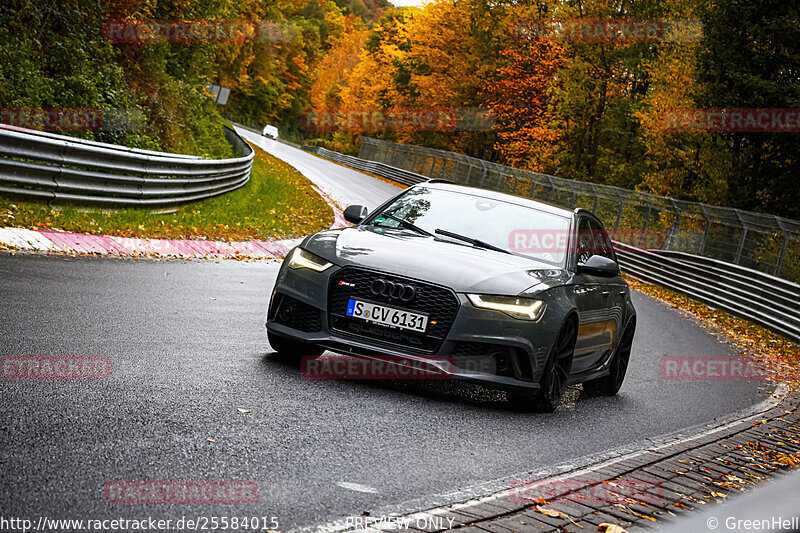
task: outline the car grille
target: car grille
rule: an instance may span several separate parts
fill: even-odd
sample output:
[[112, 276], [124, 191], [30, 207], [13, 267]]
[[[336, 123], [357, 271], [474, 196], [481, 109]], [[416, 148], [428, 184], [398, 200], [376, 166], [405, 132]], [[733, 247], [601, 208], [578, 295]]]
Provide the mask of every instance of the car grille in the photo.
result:
[[284, 325], [305, 332], [316, 332], [321, 331], [321, 312], [314, 307], [284, 294], [277, 293], [269, 311], [269, 319], [279, 324]]
[[[330, 281], [328, 298], [329, 306], [329, 319], [331, 329], [345, 334], [373, 339], [382, 343], [428, 353], [435, 352], [446, 337], [456, 316], [459, 306], [455, 293], [450, 289], [414, 279], [353, 267], [346, 267], [333, 274]], [[347, 305], [350, 297], [428, 315], [428, 323], [426, 332], [422, 333], [370, 323], [363, 320], [346, 316]], [[376, 279], [405, 284], [416, 289], [414, 297], [409, 301], [373, 294], [370, 286]]]

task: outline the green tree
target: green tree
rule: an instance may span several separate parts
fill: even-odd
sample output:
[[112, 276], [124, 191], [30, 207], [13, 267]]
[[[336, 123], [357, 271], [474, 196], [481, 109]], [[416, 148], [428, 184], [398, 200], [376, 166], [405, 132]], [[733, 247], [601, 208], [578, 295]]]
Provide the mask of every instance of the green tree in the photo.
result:
[[[716, 0], [703, 14], [704, 36], [699, 52], [697, 80], [701, 88], [697, 98], [698, 106], [706, 108], [763, 108], [800, 109], [800, 9], [797, 3], [778, 0]], [[723, 148], [722, 155], [729, 170], [727, 181], [730, 204], [746, 209], [761, 210], [800, 219], [800, 142], [796, 132], [716, 133], [711, 134], [713, 142]]]

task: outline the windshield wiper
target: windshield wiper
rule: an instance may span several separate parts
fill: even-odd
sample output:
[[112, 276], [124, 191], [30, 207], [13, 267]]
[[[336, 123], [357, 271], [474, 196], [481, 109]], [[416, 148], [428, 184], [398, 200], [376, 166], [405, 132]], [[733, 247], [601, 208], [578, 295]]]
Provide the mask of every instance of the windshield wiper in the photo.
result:
[[391, 219], [401, 224], [405, 228], [413, 231], [425, 236], [433, 237], [433, 234], [408, 221], [390, 214], [380, 214], [377, 218], [383, 217]]
[[480, 240], [465, 236], [441, 229], [436, 229], [434, 233], [466, 242], [474, 246], [513, 255], [510, 251], [493, 245]]

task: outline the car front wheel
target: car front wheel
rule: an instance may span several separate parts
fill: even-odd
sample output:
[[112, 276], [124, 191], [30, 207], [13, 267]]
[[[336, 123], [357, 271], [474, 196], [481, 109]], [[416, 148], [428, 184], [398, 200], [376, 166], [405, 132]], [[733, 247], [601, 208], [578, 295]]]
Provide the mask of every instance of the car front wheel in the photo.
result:
[[512, 405], [520, 410], [548, 413], [555, 411], [566, 388], [571, 369], [577, 335], [577, 326], [575, 320], [570, 319], [564, 323], [554, 344], [542, 374], [539, 390], [534, 393], [517, 391], [512, 391], [508, 393]]

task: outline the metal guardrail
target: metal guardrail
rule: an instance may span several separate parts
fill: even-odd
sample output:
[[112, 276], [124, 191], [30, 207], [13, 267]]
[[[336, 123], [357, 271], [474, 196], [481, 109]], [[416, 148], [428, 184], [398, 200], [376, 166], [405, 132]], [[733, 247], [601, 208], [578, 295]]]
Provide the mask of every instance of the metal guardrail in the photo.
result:
[[[635, 279], [665, 287], [685, 294], [692, 298], [756, 323], [783, 335], [796, 342], [800, 342], [800, 285], [766, 273], [729, 262], [675, 250], [647, 250], [615, 241], [615, 248], [623, 271]], [[408, 185], [428, 181], [429, 177], [381, 163], [338, 153], [320, 147], [302, 146], [303, 149], [330, 160], [392, 179]]]
[[637, 279], [683, 293], [692, 298], [763, 326], [787, 337], [796, 342], [800, 342], [800, 285], [751, 269], [709, 258], [675, 251], [643, 250], [615, 241], [615, 247], [623, 272]]
[[551, 203], [570, 209], [581, 207], [594, 212], [616, 236], [618, 230], [641, 230], [641, 234], [657, 232], [664, 236], [662, 248], [709, 257], [744, 266], [800, 283], [800, 221], [771, 215], [674, 199], [617, 187], [572, 180], [513, 168], [456, 153], [419, 146], [393, 143], [362, 136], [358, 158], [382, 163], [431, 178], [444, 178], [461, 184], [500, 191]]
[[254, 150], [231, 129], [225, 128], [226, 138], [241, 157], [226, 159], [203, 159], [199, 157], [136, 149], [0, 124], [0, 193], [31, 199], [135, 207], [163, 207], [212, 197], [240, 188], [248, 182], [254, 156]]
[[356, 157], [332, 151], [319, 147], [304, 145], [302, 149], [338, 163], [346, 165], [353, 168], [375, 174], [409, 186], [429, 180], [431, 178], [382, 163], [361, 159]]

